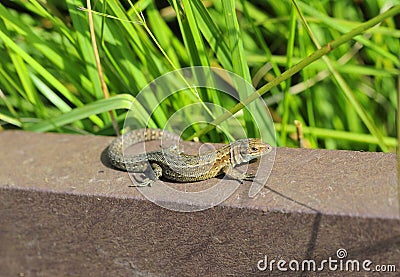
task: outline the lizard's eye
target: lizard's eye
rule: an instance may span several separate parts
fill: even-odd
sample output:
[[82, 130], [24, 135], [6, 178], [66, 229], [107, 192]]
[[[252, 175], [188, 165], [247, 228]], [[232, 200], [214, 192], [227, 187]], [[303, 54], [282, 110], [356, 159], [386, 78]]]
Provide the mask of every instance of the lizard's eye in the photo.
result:
[[251, 149], [253, 152], [257, 152], [258, 150], [258, 148], [253, 146]]

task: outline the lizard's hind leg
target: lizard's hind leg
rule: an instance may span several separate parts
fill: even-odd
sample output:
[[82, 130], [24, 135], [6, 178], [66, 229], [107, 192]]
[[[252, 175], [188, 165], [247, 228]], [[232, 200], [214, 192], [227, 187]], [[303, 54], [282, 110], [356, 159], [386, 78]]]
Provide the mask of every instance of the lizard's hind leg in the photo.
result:
[[131, 185], [128, 186], [131, 187], [141, 187], [152, 186], [152, 184], [158, 180], [162, 175], [162, 169], [158, 164], [154, 163], [152, 164], [151, 165], [152, 171], [150, 170], [146, 170], [146, 173], [153, 176], [149, 177], [148, 176], [143, 180], [141, 181]]

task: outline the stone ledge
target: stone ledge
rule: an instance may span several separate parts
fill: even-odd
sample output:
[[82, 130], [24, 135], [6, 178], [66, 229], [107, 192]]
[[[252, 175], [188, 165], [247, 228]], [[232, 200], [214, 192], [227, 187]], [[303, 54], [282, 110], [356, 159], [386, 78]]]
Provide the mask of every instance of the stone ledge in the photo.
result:
[[[148, 201], [137, 189], [127, 187], [131, 182], [126, 173], [109, 168], [101, 162], [100, 155], [112, 139], [108, 137], [31, 133], [16, 131], [0, 132], [1, 171], [0, 176], [0, 275], [7, 276], [22, 273], [29, 275], [100, 275], [191, 276], [240, 276], [259, 273], [256, 263], [266, 255], [272, 259], [314, 259], [318, 261], [336, 257], [336, 249], [345, 248], [351, 259], [370, 260], [377, 264], [396, 264], [400, 271], [400, 225], [397, 195], [397, 163], [395, 154], [278, 148], [274, 167], [264, 189], [254, 198], [248, 198], [249, 184], [244, 184], [226, 201], [214, 208], [194, 213], [182, 213], [166, 210]], [[273, 272], [262, 272], [279, 275], [276, 266]]]

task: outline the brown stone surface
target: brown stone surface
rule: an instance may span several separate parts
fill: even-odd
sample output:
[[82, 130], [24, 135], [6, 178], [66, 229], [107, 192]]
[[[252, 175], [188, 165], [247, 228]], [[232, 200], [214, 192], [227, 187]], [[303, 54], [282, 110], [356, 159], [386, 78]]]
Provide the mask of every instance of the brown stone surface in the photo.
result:
[[[248, 197], [250, 185], [246, 182], [226, 201], [213, 208], [200, 212], [184, 213], [167, 210], [150, 202], [135, 188], [128, 188], [131, 181], [126, 173], [109, 168], [102, 163], [100, 155], [112, 139], [107, 137], [32, 133], [15, 131], [7, 131], [0, 134], [0, 276], [14, 276], [21, 274], [28, 276], [81, 276], [92, 275], [121, 276], [286, 276], [289, 272], [279, 272], [275, 262], [273, 271], [258, 272], [256, 263], [266, 255], [270, 259], [299, 260], [314, 258], [317, 262], [330, 257], [337, 260], [336, 251], [340, 248], [347, 249], [348, 259], [371, 260], [374, 264], [394, 264], [400, 272], [400, 222], [397, 194], [397, 163], [395, 154], [278, 148], [272, 173], [265, 186], [255, 198]], [[180, 189], [205, 188], [219, 179], [191, 184], [169, 184]], [[160, 201], [184, 205], [184, 200], [174, 199], [166, 194], [158, 196]], [[346, 276], [349, 272], [324, 270], [322, 276]], [[314, 276], [314, 272], [292, 272], [293, 276]], [[350, 276], [374, 276], [374, 273], [361, 271]], [[234, 184], [233, 180], [223, 180], [225, 185]]]

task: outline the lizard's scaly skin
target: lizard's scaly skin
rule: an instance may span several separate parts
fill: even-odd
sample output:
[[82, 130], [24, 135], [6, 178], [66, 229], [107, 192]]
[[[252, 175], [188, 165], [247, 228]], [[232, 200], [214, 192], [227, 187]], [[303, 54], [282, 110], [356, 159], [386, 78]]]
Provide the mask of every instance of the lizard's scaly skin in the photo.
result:
[[147, 179], [138, 186], [147, 186], [162, 176], [167, 179], [179, 182], [192, 182], [204, 180], [212, 178], [221, 174], [225, 174], [232, 178], [243, 182], [243, 180], [252, 180], [254, 176], [241, 173], [233, 168], [241, 164], [247, 163], [268, 153], [273, 149], [270, 145], [254, 138], [237, 140], [214, 151], [210, 151], [199, 155], [190, 155], [181, 153], [176, 149], [168, 148], [136, 155], [124, 155], [123, 151], [134, 144], [151, 140], [168, 139], [179, 139], [178, 135], [158, 129], [141, 129], [135, 130], [115, 139], [110, 145], [107, 150], [108, 156], [113, 166], [120, 169], [132, 172], [145, 172], [152, 168], [155, 176]]

